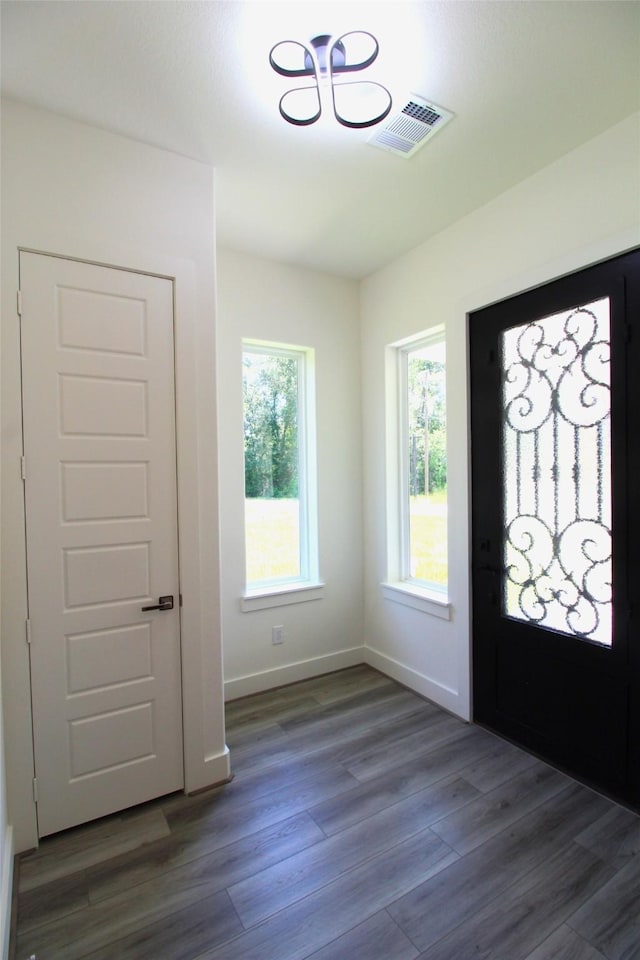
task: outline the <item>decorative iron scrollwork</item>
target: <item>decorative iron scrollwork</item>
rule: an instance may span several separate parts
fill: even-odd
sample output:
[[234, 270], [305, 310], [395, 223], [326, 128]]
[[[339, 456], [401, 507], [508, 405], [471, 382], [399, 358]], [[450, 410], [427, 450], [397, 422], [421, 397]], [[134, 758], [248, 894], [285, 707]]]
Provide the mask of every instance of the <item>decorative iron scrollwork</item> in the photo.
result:
[[610, 645], [611, 639], [612, 576], [611, 571], [610, 403], [609, 300], [603, 300], [505, 331], [502, 340], [503, 397], [503, 496], [505, 519], [503, 596], [505, 614], [558, 631]]

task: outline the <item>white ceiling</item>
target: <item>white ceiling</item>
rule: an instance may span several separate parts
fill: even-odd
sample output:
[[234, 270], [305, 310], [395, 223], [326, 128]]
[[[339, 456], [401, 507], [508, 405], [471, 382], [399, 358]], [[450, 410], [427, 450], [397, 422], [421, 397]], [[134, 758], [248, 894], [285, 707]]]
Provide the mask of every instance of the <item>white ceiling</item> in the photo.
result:
[[[640, 3], [635, 0], [446, 0], [442, 2], [312, 2], [149, 0], [2, 0], [2, 94], [213, 164], [217, 169], [217, 215], [219, 243], [347, 276], [367, 275], [514, 184], [640, 108]], [[370, 130], [349, 130], [324, 117], [314, 127], [298, 128], [285, 123], [278, 114], [278, 99], [292, 84], [272, 71], [267, 60], [270, 47], [281, 39], [307, 40], [320, 33], [340, 34], [352, 29], [366, 29], [378, 36], [381, 52], [373, 70], [390, 88], [397, 105], [413, 92], [455, 113], [455, 118], [409, 161], [367, 145]]]

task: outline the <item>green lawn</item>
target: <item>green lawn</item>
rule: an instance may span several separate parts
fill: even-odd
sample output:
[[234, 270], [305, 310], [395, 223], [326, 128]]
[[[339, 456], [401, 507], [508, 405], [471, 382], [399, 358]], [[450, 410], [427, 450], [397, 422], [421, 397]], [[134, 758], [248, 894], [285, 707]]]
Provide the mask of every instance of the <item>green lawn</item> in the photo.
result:
[[[267, 580], [295, 578], [300, 575], [298, 526], [299, 504], [297, 499], [276, 499], [246, 498], [245, 503], [245, 517], [247, 544], [247, 580], [249, 584]], [[446, 492], [440, 491], [428, 496], [412, 497], [410, 501], [410, 515], [412, 574], [415, 578], [446, 586], [447, 582], [447, 517]]]
[[299, 500], [280, 498], [276, 499], [246, 498], [245, 503], [245, 520], [247, 551], [247, 580], [249, 584], [266, 580], [294, 578], [300, 575], [299, 554]]
[[446, 491], [438, 491], [426, 496], [410, 497], [411, 572], [413, 577], [446, 587], [447, 583], [447, 512]]

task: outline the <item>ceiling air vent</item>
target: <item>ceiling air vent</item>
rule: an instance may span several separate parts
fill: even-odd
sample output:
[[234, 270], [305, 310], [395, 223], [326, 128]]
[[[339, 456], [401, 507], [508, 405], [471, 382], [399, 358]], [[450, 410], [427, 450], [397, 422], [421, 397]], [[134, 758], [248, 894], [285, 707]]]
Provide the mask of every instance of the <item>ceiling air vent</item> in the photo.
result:
[[380, 125], [368, 139], [368, 143], [408, 159], [411, 157], [453, 117], [452, 113], [411, 93], [408, 101], [399, 112], [390, 115], [384, 124]]

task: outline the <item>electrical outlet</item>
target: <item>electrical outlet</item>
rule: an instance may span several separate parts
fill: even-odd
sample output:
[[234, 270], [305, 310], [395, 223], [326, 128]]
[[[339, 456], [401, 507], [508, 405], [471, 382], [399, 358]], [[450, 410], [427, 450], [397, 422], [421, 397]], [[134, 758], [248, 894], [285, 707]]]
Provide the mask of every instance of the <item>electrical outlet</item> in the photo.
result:
[[272, 644], [275, 645], [282, 644], [284, 641], [284, 629], [283, 625], [272, 626]]

